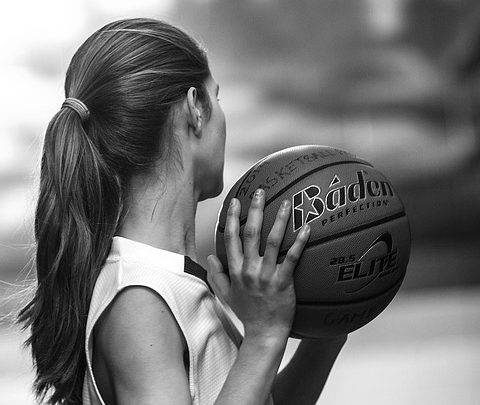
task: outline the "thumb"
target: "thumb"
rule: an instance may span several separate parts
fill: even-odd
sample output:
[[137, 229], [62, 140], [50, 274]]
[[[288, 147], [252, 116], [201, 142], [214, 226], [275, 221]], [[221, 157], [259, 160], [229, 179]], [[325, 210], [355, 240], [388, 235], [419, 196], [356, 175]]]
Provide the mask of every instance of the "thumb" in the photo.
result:
[[211, 255], [207, 257], [208, 268], [207, 275], [208, 280], [212, 287], [215, 293], [219, 298], [224, 300], [228, 303], [228, 299], [230, 287], [230, 278], [224, 270], [222, 265], [219, 259], [215, 255]]

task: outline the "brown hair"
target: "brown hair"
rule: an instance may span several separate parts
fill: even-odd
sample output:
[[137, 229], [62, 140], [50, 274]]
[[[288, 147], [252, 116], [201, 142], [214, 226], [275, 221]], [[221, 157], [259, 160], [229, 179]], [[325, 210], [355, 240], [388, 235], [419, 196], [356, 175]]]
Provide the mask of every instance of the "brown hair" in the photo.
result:
[[209, 100], [204, 84], [210, 73], [205, 53], [194, 40], [181, 30], [161, 21], [149, 19], [129, 19], [110, 23], [90, 36], [74, 55], [67, 71], [65, 86], [66, 96], [81, 100], [91, 112], [86, 122], [71, 108], [62, 108], [51, 120], [46, 131], [41, 165], [40, 190], [35, 219], [37, 283], [34, 298], [20, 311], [19, 320], [31, 333], [25, 344], [31, 346], [36, 373], [34, 388], [37, 400], [47, 400], [49, 404], [80, 404], [86, 361], [84, 349], [87, 315], [95, 281], [110, 249], [112, 239], [121, 221], [123, 203], [131, 175], [150, 170], [157, 159], [171, 159], [175, 154], [175, 141], [167, 129], [172, 106], [182, 100], [190, 87], [195, 87], [208, 113]]

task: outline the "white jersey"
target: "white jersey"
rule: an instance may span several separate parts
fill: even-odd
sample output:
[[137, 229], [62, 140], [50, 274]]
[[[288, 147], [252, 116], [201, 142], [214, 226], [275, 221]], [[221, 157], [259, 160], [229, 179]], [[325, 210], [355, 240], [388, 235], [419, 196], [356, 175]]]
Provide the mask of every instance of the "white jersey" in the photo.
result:
[[241, 340], [241, 336], [229, 317], [228, 312], [210, 290], [206, 280], [206, 271], [188, 257], [121, 237], [114, 237], [110, 253], [96, 282], [88, 314], [85, 345], [87, 364], [83, 389], [83, 405], [105, 405], [99, 392], [92, 369], [92, 334], [95, 323], [117, 294], [126, 287], [135, 285], [145, 286], [157, 292], [168, 305], [183, 333], [188, 347], [189, 361], [189, 389], [193, 405], [206, 405], [214, 403], [235, 360]]

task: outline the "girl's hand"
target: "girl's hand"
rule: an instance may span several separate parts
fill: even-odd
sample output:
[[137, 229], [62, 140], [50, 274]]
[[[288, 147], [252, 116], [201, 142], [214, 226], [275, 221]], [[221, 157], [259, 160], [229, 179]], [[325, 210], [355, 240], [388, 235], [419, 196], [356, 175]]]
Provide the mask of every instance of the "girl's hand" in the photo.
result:
[[294, 243], [288, 251], [283, 263], [277, 265], [277, 258], [290, 214], [290, 201], [284, 200], [278, 212], [275, 222], [268, 236], [264, 256], [259, 255], [260, 236], [262, 227], [265, 198], [264, 191], [259, 189], [255, 193], [249, 209], [247, 221], [244, 230], [244, 240], [243, 249], [239, 234], [240, 201], [232, 199], [228, 210], [224, 236], [228, 262], [229, 274], [225, 272], [218, 258], [213, 255], [208, 257], [210, 270], [208, 276], [209, 281], [216, 294], [232, 308], [245, 327], [245, 337], [279, 338], [287, 340], [294, 317], [296, 303], [293, 279], [293, 272], [309, 237], [310, 228], [306, 224], [298, 234]]

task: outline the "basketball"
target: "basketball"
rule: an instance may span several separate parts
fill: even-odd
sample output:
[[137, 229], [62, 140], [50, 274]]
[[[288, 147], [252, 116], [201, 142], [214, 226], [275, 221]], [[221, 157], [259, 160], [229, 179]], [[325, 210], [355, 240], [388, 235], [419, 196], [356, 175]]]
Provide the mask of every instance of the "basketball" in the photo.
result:
[[288, 148], [269, 155], [256, 163], [238, 180], [228, 193], [219, 214], [216, 227], [215, 240], [216, 252], [225, 269], [228, 265], [223, 236], [228, 206], [231, 198], [236, 197], [241, 202], [240, 231], [241, 239], [251, 200], [256, 189], [262, 187], [265, 191], [265, 204], [263, 225], [260, 244], [260, 255], [264, 252], [266, 239], [272, 227], [278, 210], [283, 200], [291, 200], [292, 210], [278, 258], [279, 263], [283, 260], [303, 224], [307, 223], [311, 226], [310, 237], [294, 272], [294, 282], [297, 301], [291, 336], [298, 338], [317, 338], [349, 333], [365, 325], [379, 315], [392, 300], [402, 284], [410, 254], [410, 234], [409, 223], [401, 200], [388, 179], [370, 163], [340, 149], [316, 145], [306, 145]]

